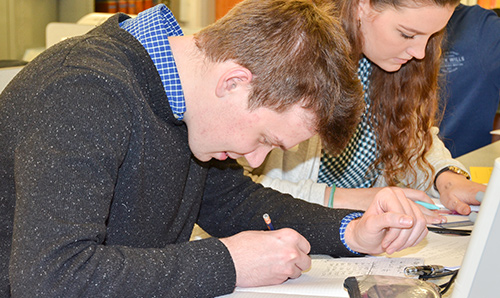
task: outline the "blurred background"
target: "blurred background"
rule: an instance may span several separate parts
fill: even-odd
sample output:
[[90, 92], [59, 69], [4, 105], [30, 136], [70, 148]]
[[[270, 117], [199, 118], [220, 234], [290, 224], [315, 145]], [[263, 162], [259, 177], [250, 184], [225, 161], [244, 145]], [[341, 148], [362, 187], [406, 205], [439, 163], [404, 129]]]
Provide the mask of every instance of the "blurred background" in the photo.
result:
[[[20, 60], [29, 61], [46, 48], [65, 36], [82, 34], [101, 22], [111, 14], [121, 12], [134, 15], [147, 8], [160, 3], [164, 3], [171, 9], [184, 30], [185, 34], [191, 34], [208, 25], [224, 15], [232, 7], [242, 0], [0, 0], [0, 60]], [[500, 7], [500, 0], [462, 0], [462, 3], [470, 5], [478, 4], [486, 8]]]
[[133, 15], [154, 5], [164, 3], [170, 8], [183, 28], [186, 34], [190, 34], [215, 21], [241, 0], [121, 0], [117, 1], [101, 0], [0, 0], [0, 60], [20, 60], [29, 61], [42, 51], [49, 45], [53, 44], [55, 40], [50, 40], [47, 45], [47, 30], [62, 30], [63, 25], [67, 25], [63, 34], [71, 34], [71, 29], [76, 34], [84, 34], [90, 26], [98, 24], [110, 14], [121, 12]]

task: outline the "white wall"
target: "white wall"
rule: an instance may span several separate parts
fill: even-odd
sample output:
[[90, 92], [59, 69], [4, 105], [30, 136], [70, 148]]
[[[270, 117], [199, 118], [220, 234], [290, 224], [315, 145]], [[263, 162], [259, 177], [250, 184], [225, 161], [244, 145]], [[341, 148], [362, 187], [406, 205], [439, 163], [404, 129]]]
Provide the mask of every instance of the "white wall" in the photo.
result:
[[3, 90], [12, 79], [23, 67], [24, 66], [21, 66], [17, 67], [12, 67], [4, 68], [0, 68], [0, 94]]

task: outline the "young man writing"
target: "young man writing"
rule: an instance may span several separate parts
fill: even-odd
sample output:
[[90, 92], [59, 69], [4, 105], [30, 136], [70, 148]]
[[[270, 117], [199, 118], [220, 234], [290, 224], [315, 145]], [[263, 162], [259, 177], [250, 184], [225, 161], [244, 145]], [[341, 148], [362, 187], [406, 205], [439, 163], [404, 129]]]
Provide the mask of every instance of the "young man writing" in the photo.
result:
[[[392, 252], [415, 244], [426, 235], [426, 219], [401, 193], [385, 188], [363, 216], [351, 210], [332, 210], [300, 201], [253, 183], [232, 160], [242, 156], [257, 166], [272, 148], [279, 146], [286, 150], [318, 133], [332, 146], [343, 147], [359, 115], [361, 96], [340, 25], [323, 8], [305, 0], [246, 0], [223, 19], [194, 36], [181, 36], [180, 27], [166, 7], [157, 6], [132, 19], [119, 14], [86, 35], [63, 42], [48, 50], [27, 66], [0, 96], [0, 190], [2, 202], [2, 292], [16, 296], [212, 297], [232, 292], [235, 286], [255, 286], [279, 283], [298, 276], [310, 266], [309, 252], [344, 256], [365, 253]], [[189, 237], [196, 222], [215, 238], [189, 242]], [[264, 212], [271, 215], [276, 231], [265, 231]]]

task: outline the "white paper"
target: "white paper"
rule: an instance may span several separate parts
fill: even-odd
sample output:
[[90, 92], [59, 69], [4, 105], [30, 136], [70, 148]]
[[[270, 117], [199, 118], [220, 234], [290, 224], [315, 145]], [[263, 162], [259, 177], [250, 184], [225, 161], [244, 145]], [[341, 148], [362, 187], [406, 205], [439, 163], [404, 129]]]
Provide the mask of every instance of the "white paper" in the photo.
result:
[[408, 266], [423, 265], [423, 258], [398, 258], [376, 257], [365, 257], [363, 258], [346, 258], [312, 259], [312, 264], [310, 270], [306, 271], [298, 279], [291, 279], [280, 285], [249, 288], [236, 288], [236, 292], [249, 292], [290, 294], [329, 297], [348, 297], [348, 294], [343, 285], [345, 279], [350, 276], [356, 276], [372, 274], [379, 275], [404, 276], [404, 268]]
[[441, 265], [447, 267], [456, 267], [461, 265], [462, 261], [470, 239], [470, 236], [445, 235], [429, 232], [427, 236], [420, 243], [413, 247], [408, 248], [400, 252], [397, 252], [390, 255], [384, 254], [380, 255], [400, 258], [406, 258], [417, 257], [425, 259], [425, 264], [432, 265]]

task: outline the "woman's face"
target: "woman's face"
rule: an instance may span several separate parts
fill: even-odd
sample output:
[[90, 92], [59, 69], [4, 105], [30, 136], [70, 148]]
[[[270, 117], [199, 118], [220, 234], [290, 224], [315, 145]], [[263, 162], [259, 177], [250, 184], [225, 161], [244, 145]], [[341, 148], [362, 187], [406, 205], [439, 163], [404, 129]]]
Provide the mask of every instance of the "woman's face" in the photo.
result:
[[369, 0], [360, 0], [358, 11], [358, 17], [360, 28], [363, 38], [363, 54], [371, 61], [386, 71], [391, 72], [399, 70], [403, 64], [414, 58], [419, 59], [423, 59], [425, 55], [425, 49], [428, 41], [431, 36], [445, 27], [454, 10], [454, 6], [447, 6], [443, 7], [431, 4], [424, 6], [402, 7], [397, 9], [390, 6], [385, 7], [380, 11], [374, 9], [371, 5]]

